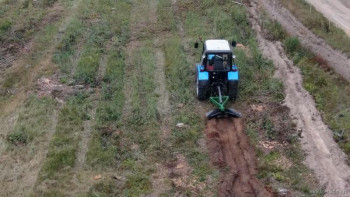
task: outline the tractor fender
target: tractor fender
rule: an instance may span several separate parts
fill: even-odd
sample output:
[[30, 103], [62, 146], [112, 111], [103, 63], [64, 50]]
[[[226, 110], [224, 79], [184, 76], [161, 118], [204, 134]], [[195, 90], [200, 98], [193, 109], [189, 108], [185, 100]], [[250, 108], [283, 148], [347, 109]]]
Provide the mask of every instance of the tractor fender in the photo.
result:
[[239, 79], [239, 72], [237, 71], [232, 71], [228, 72], [228, 80], [231, 81], [238, 81]]
[[209, 80], [209, 73], [206, 71], [200, 71], [202, 65], [198, 64], [196, 66], [197, 71], [198, 75], [197, 73], [198, 80], [202, 81], [203, 80]]

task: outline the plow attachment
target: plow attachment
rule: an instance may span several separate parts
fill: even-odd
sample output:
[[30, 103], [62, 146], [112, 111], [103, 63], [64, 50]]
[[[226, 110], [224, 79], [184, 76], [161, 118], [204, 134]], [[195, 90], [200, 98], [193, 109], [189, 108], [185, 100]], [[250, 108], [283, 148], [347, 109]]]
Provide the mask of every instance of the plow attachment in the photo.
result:
[[238, 112], [233, 109], [227, 108], [226, 110], [225, 106], [229, 100], [229, 96], [221, 96], [220, 86], [218, 89], [219, 96], [215, 97], [210, 97], [210, 101], [219, 108], [218, 109], [213, 110], [207, 113], [206, 114], [206, 115], [208, 119], [226, 117], [237, 117], [237, 118], [241, 117], [241, 113]]

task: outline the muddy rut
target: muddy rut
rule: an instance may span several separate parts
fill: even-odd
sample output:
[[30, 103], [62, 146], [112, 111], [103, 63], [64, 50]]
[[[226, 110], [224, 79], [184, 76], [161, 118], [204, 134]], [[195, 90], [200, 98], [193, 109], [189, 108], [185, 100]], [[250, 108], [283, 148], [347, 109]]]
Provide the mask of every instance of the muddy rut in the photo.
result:
[[257, 171], [257, 166], [255, 158], [255, 152], [249, 142], [249, 139], [244, 132], [243, 119], [228, 118], [226, 119], [215, 119], [207, 121], [207, 127], [205, 131], [207, 141], [207, 145], [210, 155], [211, 162], [216, 166], [222, 169], [222, 173], [220, 183], [218, 187], [218, 196], [222, 197], [237, 196], [259, 196], [263, 197], [268, 196], [273, 196], [264, 186], [256, 177]]
[[349, 81], [350, 81], [350, 60], [348, 56], [334, 49], [330, 46], [322, 39], [318, 37], [314, 34], [293, 16], [286, 8], [282, 7], [278, 1], [266, 0], [254, 1], [259, 3], [257, 8], [263, 8], [269, 16], [273, 19], [277, 20], [290, 35], [296, 36], [300, 39], [301, 43], [314, 53], [319, 55], [328, 62], [330, 67], [336, 72]]
[[[303, 149], [307, 154], [305, 162], [308, 167], [313, 170], [320, 184], [325, 187], [325, 191], [349, 192], [350, 185], [349, 181], [350, 173], [350, 169], [345, 160], [346, 156], [340, 149], [332, 137], [332, 132], [322, 120], [321, 115], [315, 107], [315, 103], [312, 97], [304, 88], [300, 69], [293, 65], [293, 62], [289, 60], [285, 54], [282, 46], [280, 42], [271, 42], [265, 38], [259, 23], [258, 5], [257, 1], [251, 1], [249, 7], [250, 21], [254, 30], [256, 31], [259, 47], [265, 57], [272, 60], [277, 70], [275, 76], [283, 81], [286, 96], [285, 100], [285, 104], [291, 111], [290, 115], [294, 119], [297, 126], [302, 132], [301, 144]], [[326, 196], [338, 196], [342, 193], [331, 194], [326, 192]]]

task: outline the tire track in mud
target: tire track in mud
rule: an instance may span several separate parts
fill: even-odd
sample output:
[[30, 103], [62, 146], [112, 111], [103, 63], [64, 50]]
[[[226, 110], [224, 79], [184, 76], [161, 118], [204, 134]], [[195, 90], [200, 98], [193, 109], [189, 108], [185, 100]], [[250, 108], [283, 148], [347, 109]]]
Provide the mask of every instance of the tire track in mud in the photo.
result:
[[334, 69], [336, 73], [340, 74], [341, 76], [350, 81], [350, 58], [346, 55], [334, 49], [330, 46], [322, 39], [318, 37], [314, 34], [300, 22], [285, 8], [281, 6], [278, 2], [274, 3], [270, 0], [253, 0], [252, 2], [258, 3], [258, 7], [262, 6], [268, 15], [273, 19], [277, 20], [290, 35], [296, 36], [300, 39], [301, 43], [314, 53], [319, 55], [323, 58], [328, 62], [330, 67]]
[[257, 173], [257, 166], [255, 158], [255, 149], [250, 145], [248, 136], [244, 132], [244, 124], [242, 119], [232, 118], [227, 118], [223, 119], [213, 119], [208, 121], [205, 133], [207, 142], [207, 146], [210, 155], [210, 159], [214, 166], [221, 168], [221, 179], [218, 188], [218, 196], [222, 197], [235, 196], [259, 196], [264, 197], [269, 196], [273, 196], [256, 177]]
[[[258, 4], [256, 1], [251, 1], [248, 8], [250, 16], [250, 21], [254, 30], [256, 31], [259, 47], [265, 57], [272, 60], [277, 70], [276, 77], [280, 78], [283, 82], [286, 96], [284, 104], [290, 108], [290, 115], [295, 121], [298, 128], [303, 130], [301, 141], [302, 148], [307, 153], [305, 162], [308, 167], [313, 170], [320, 184], [324, 186], [326, 191], [330, 191], [349, 192], [350, 185], [349, 181], [350, 173], [349, 167], [346, 163], [346, 156], [340, 149], [332, 137], [332, 131], [323, 123], [321, 115], [315, 107], [315, 103], [311, 95], [304, 89], [303, 85], [302, 76], [299, 68], [295, 67], [285, 54], [282, 46], [280, 42], [272, 42], [264, 38], [261, 27], [259, 23]], [[327, 194], [324, 196], [340, 196], [337, 194]]]

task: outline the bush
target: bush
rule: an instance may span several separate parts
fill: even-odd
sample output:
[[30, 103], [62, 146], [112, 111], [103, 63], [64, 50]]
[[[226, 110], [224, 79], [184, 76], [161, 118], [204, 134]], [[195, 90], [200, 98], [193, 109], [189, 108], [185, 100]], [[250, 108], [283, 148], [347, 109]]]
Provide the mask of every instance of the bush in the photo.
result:
[[347, 143], [344, 145], [344, 149], [347, 154], [350, 154], [350, 143]]
[[11, 143], [15, 145], [26, 144], [29, 140], [29, 135], [24, 131], [26, 130], [19, 130], [14, 132], [13, 132], [8, 135], [7, 140]]
[[273, 40], [284, 40], [287, 35], [287, 34], [281, 25], [275, 20], [266, 24], [266, 28], [269, 34], [267, 36], [268, 39]]
[[53, 57], [53, 61], [54, 63], [59, 65], [61, 69], [62, 72], [67, 74], [71, 72], [72, 67], [72, 59], [74, 55], [76, 52], [76, 45], [79, 39], [82, 37], [83, 33], [83, 25], [79, 20], [75, 19], [73, 19], [69, 24], [61, 41], [58, 45], [56, 50], [54, 53]]
[[1, 21], [0, 22], [0, 33], [2, 33], [6, 31], [10, 28], [12, 24], [11, 21], [7, 20], [3, 20]]
[[293, 53], [299, 50], [301, 46], [300, 43], [299, 39], [296, 37], [290, 37], [286, 39], [284, 43], [286, 49], [288, 53]]
[[94, 84], [96, 81], [96, 75], [98, 70], [100, 57], [100, 52], [98, 48], [88, 48], [84, 53], [77, 66], [77, 68], [75, 76], [75, 80], [79, 83], [81, 82], [87, 84]]

